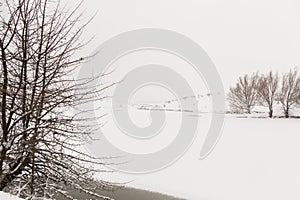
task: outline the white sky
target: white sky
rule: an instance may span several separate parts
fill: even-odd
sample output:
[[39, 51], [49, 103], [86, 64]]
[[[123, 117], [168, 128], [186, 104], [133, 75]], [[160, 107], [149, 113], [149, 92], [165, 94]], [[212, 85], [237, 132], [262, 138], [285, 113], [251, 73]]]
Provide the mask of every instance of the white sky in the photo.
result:
[[[141, 28], [161, 28], [176, 31], [189, 37], [198, 43], [201, 47], [205, 49], [214, 62], [220, 74], [226, 89], [235, 82], [239, 75], [246, 73], [250, 73], [258, 70], [263, 71], [270, 69], [284, 71], [300, 65], [300, 2], [296, 0], [201, 0], [128, 0], [124, 1], [120, 0], [85, 0], [83, 5], [87, 10], [87, 16], [97, 11], [99, 12], [96, 17], [86, 30], [84, 37], [96, 36], [94, 42], [85, 50], [87, 53], [91, 52], [104, 41], [120, 33]], [[69, 3], [74, 5], [77, 0]]]

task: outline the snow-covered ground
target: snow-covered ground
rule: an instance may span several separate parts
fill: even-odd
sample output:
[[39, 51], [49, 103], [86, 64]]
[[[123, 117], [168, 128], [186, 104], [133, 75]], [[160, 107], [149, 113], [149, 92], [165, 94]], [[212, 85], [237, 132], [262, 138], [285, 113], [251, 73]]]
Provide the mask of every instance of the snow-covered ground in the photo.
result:
[[1, 192], [0, 190], [0, 200], [22, 200], [22, 199], [7, 193]]
[[[274, 114], [276, 118], [268, 119], [268, 110], [261, 106], [256, 107], [253, 115], [246, 115], [226, 114], [221, 138], [212, 153], [204, 160], [199, 159], [200, 151], [211, 121], [211, 98], [213, 94], [203, 92], [195, 97], [185, 98], [184, 102], [196, 97], [200, 113], [190, 113], [190, 118], [199, 117], [199, 125], [197, 137], [185, 155], [172, 165], [158, 172], [140, 175], [123, 174], [118, 172], [102, 176], [111, 181], [128, 182], [128, 186], [165, 193], [191, 200], [280, 200], [284, 199], [293, 200], [300, 200], [300, 194], [300, 119], [293, 119], [277, 118], [282, 115], [280, 104], [276, 103]], [[160, 99], [155, 99], [154, 103], [145, 103], [137, 100], [128, 105], [130, 118], [136, 126], [145, 127], [151, 124], [152, 120], [149, 114], [149, 110], [155, 110], [160, 113], [160, 109], [171, 110], [166, 112], [166, 123], [161, 134], [144, 141], [133, 141], [122, 134], [117, 126], [113, 117], [109, 118], [102, 131], [114, 145], [129, 152], [143, 153], [152, 152], [152, 148], [157, 149], [163, 148], [176, 137], [180, 123], [180, 106], [177, 101], [161, 101], [165, 96]], [[160, 95], [147, 96], [143, 92], [138, 96], [146, 102], [153, 96], [160, 97]], [[299, 109], [291, 113], [299, 116]]]
[[110, 174], [110, 180], [123, 181], [127, 181], [134, 180], [127, 185], [131, 186], [166, 193], [192, 200], [281, 200], [283, 199], [296, 200], [300, 199], [300, 134], [299, 130], [300, 124], [300, 119], [287, 119], [279, 118], [275, 119], [261, 118], [241, 118], [231, 115], [226, 115], [222, 136], [215, 149], [206, 159], [202, 160], [198, 159], [205, 131], [201, 131], [209, 121], [210, 116], [202, 115], [200, 118], [200, 123], [199, 134], [191, 147], [181, 159], [170, 167], [155, 173], [140, 175], [131, 175], [118, 173]]

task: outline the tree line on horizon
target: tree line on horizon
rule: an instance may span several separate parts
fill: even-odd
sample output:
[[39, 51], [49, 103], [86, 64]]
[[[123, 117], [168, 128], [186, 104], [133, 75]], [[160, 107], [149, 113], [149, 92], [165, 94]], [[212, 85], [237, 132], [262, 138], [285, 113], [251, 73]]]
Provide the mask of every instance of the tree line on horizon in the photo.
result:
[[273, 119], [274, 115], [274, 107], [275, 103], [280, 103], [282, 112], [285, 118], [290, 118], [292, 110], [300, 106], [300, 76], [297, 68], [290, 70], [287, 72], [280, 75], [272, 70], [264, 74], [257, 72], [250, 75], [246, 74], [238, 78], [237, 82], [234, 86], [230, 87], [227, 97], [229, 103], [230, 111], [234, 113], [242, 113], [251, 114], [255, 106], [263, 106], [268, 108], [268, 116]]

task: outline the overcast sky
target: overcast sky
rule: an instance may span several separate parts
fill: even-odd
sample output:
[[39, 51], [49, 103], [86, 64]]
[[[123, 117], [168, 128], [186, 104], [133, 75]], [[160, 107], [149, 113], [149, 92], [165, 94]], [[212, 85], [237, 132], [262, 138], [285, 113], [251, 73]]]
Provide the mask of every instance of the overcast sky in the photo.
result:
[[87, 29], [84, 37], [96, 36], [95, 40], [85, 52], [90, 52], [98, 46], [104, 41], [120, 33], [141, 28], [161, 28], [176, 31], [189, 37], [198, 43], [208, 54], [214, 62], [219, 72], [224, 84], [225, 90], [230, 85], [234, 83], [238, 76], [246, 73], [250, 73], [258, 70], [265, 71], [269, 69], [273, 69], [283, 71], [300, 65], [300, 4], [299, 0], [202, 0], [122, 0], [85, 0], [83, 5], [87, 10], [88, 15], [97, 11], [97, 16]]

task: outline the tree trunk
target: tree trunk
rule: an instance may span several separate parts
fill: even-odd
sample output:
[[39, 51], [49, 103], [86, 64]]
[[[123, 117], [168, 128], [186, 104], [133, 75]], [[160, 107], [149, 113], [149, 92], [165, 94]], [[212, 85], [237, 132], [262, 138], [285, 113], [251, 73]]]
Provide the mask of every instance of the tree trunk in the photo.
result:
[[251, 109], [249, 105], [247, 108], [247, 112], [246, 110], [247, 114], [251, 114]]
[[286, 107], [285, 111], [284, 115], [285, 113], [285, 118], [289, 118], [289, 109], [287, 108]]
[[273, 110], [271, 108], [269, 111], [269, 118], [272, 118], [273, 116]]

